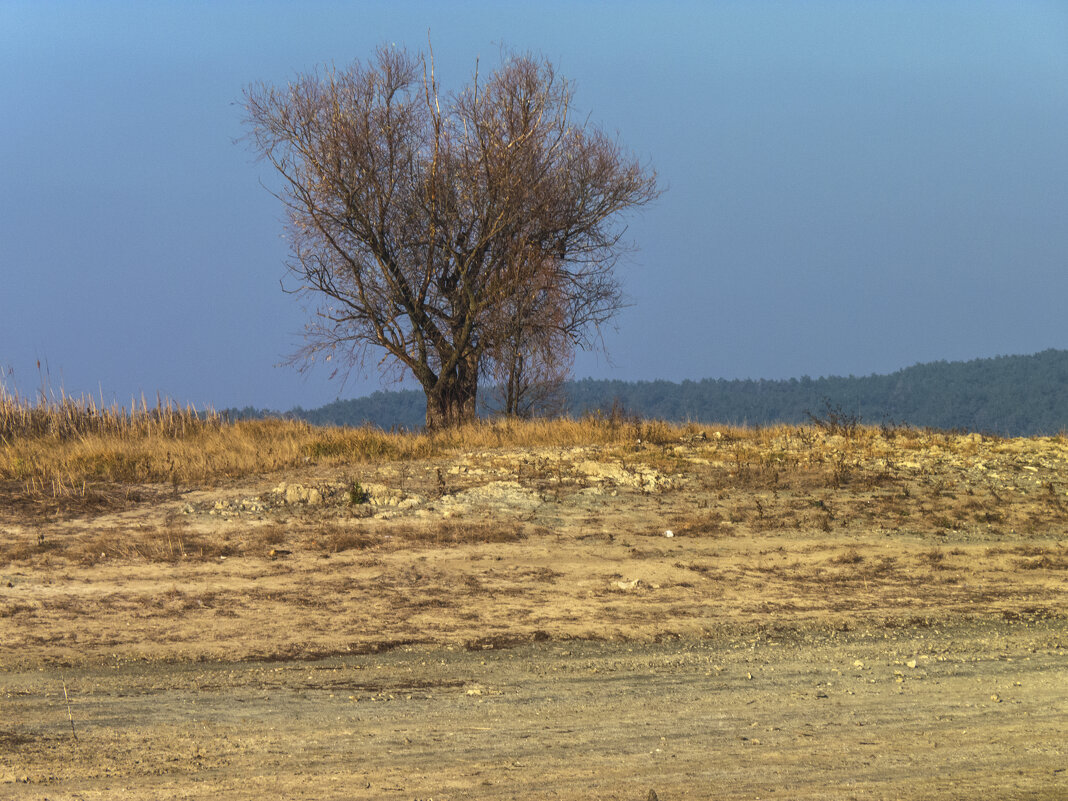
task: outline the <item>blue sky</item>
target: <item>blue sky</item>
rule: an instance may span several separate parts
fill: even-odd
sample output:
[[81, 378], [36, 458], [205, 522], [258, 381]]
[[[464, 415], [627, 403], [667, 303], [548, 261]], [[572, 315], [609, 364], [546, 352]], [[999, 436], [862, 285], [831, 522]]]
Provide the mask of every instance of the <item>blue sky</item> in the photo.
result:
[[286, 255], [280, 205], [263, 187], [274, 179], [241, 143], [241, 90], [254, 81], [282, 82], [323, 62], [366, 58], [382, 41], [423, 49], [430, 29], [440, 79], [455, 88], [467, 81], [478, 57], [485, 70], [505, 47], [540, 52], [577, 86], [576, 105], [658, 170], [666, 194], [631, 220], [629, 235], [641, 248], [619, 268], [631, 305], [604, 335], [610, 355], [580, 354], [575, 375], [624, 379], [862, 375], [938, 359], [958, 360], [1068, 346], [1068, 5], [1057, 2], [681, 2], [677, 3], [63, 2], [0, 0], [0, 176], [0, 363], [7, 386], [31, 394], [40, 386], [39, 358], [53, 388], [125, 402], [133, 395], [162, 395], [201, 406], [309, 407], [380, 388], [374, 363], [343, 386], [324, 370], [304, 375], [279, 364], [298, 347], [307, 311], [280, 289]]

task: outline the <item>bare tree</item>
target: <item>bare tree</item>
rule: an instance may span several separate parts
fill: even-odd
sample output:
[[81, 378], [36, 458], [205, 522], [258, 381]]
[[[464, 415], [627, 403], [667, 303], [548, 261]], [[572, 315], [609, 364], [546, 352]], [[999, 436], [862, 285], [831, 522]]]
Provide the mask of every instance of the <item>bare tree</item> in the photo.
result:
[[[384, 350], [381, 365], [411, 372], [426, 392], [428, 429], [458, 424], [474, 418], [480, 374], [491, 373], [507, 360], [510, 347], [525, 358], [591, 345], [593, 332], [619, 309], [622, 295], [612, 272], [622, 250], [620, 213], [651, 201], [657, 194], [655, 177], [601, 131], [571, 119], [572, 90], [546, 61], [529, 56], [511, 56], [483, 82], [477, 72], [466, 89], [441, 97], [429, 58], [382, 46], [372, 61], [300, 76], [284, 88], [258, 84], [245, 90], [249, 138], [257, 152], [276, 168], [284, 183], [279, 195], [288, 210], [291, 257], [288, 263], [301, 291], [323, 302], [299, 357], [310, 361], [321, 353], [341, 355], [347, 368], [361, 363], [371, 347]], [[543, 364], [566, 362], [556, 353]]]

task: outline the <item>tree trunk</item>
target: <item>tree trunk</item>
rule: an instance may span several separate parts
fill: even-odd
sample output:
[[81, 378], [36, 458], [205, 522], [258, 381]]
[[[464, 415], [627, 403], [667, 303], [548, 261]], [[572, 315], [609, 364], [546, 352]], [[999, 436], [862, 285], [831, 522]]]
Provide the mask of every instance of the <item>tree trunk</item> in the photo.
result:
[[428, 430], [440, 430], [465, 424], [474, 420], [476, 416], [477, 387], [454, 384], [427, 396], [426, 426]]
[[439, 430], [462, 425], [476, 420], [477, 404], [478, 374], [477, 360], [473, 364], [461, 363], [455, 372], [446, 376], [440, 376], [433, 387], [425, 389], [427, 401], [426, 426], [428, 430]]
[[521, 387], [523, 368], [523, 356], [517, 351], [513, 357], [507, 383], [506, 404], [506, 416], [520, 417]]

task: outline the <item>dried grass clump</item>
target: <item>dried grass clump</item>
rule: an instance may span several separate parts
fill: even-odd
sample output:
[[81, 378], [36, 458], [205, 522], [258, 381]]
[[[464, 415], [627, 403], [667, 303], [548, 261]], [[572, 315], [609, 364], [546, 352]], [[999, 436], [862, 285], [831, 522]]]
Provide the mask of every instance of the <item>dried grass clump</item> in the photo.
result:
[[145, 532], [107, 531], [82, 536], [67, 549], [67, 558], [87, 564], [114, 559], [164, 563], [174, 563], [182, 561], [203, 561], [236, 554], [237, 550], [229, 543], [217, 537], [187, 530], [179, 526], [166, 526], [157, 530]]
[[673, 536], [692, 537], [717, 537], [728, 536], [732, 534], [730, 526], [726, 525], [722, 515], [718, 512], [712, 511], [699, 514], [675, 517], [671, 521], [671, 528]]
[[851, 548], [846, 551], [836, 555], [830, 559], [830, 563], [841, 565], [857, 565], [863, 562], [866, 558], [855, 548]]
[[371, 548], [380, 543], [381, 538], [373, 535], [364, 529], [340, 526], [336, 524], [322, 524], [315, 533], [314, 538], [310, 543], [313, 547], [317, 547], [326, 553], [339, 553], [351, 550], [363, 550]]
[[395, 528], [391, 531], [396, 539], [421, 544], [447, 546], [451, 545], [512, 542], [520, 540], [523, 536], [522, 526], [517, 523], [461, 521], [444, 521], [430, 526]]

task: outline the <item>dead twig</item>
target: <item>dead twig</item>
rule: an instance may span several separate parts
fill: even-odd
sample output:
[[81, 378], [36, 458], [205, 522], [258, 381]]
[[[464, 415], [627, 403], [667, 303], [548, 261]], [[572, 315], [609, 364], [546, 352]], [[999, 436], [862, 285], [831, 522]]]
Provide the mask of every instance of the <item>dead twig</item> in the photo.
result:
[[68, 714], [68, 718], [70, 725], [73, 739], [77, 741], [77, 736], [75, 730], [72, 713], [70, 702], [65, 682], [64, 680], [63, 685], [63, 692]]

